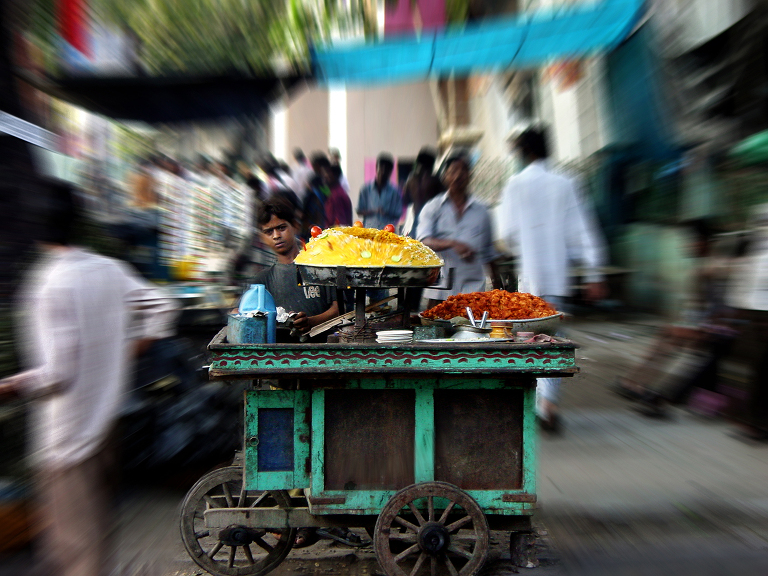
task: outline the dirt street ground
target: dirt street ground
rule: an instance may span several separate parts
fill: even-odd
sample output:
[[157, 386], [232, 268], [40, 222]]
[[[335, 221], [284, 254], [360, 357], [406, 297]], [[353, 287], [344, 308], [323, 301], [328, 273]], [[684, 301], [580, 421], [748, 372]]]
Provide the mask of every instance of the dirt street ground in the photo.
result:
[[[747, 445], [729, 436], [730, 425], [721, 419], [707, 419], [679, 409], [667, 420], [648, 419], [633, 411], [631, 405], [608, 389], [616, 375], [624, 372], [651, 340], [658, 320], [636, 318], [621, 322], [592, 319], [572, 323], [569, 336], [582, 346], [577, 352], [582, 373], [566, 382], [562, 403], [564, 423], [562, 436], [542, 436], [539, 446], [539, 512], [534, 520], [540, 537], [537, 547], [539, 568], [515, 568], [509, 559], [507, 534], [494, 532], [492, 555], [483, 573], [487, 576], [504, 576], [519, 572], [535, 575], [614, 576], [731, 576], [765, 576], [768, 572], [768, 445]], [[177, 535], [176, 508], [183, 494], [162, 490], [134, 493], [125, 499], [120, 545], [125, 575], [189, 576], [206, 574], [189, 559]], [[324, 541], [312, 547], [295, 551], [272, 573], [276, 576], [313, 575], [329, 576], [382, 574], [370, 548], [354, 550]], [[0, 575], [20, 573], [0, 570]]]

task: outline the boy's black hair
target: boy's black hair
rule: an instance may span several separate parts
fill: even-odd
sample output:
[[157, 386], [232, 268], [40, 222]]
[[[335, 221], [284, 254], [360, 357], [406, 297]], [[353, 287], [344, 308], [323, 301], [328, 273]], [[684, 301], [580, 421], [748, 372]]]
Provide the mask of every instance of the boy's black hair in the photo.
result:
[[281, 197], [272, 197], [261, 205], [257, 215], [257, 222], [260, 226], [264, 226], [271, 220], [273, 216], [286, 221], [293, 225], [297, 225], [296, 218], [295, 208], [285, 199]]

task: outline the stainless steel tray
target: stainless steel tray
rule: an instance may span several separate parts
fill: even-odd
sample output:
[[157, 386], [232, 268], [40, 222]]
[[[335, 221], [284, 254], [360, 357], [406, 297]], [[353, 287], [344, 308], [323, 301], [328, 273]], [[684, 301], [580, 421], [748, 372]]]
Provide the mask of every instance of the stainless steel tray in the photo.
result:
[[297, 264], [303, 283], [309, 285], [335, 286], [342, 289], [351, 288], [423, 287], [433, 285], [437, 280], [442, 266], [408, 267], [398, 266], [370, 267], [356, 267], [309, 265]]

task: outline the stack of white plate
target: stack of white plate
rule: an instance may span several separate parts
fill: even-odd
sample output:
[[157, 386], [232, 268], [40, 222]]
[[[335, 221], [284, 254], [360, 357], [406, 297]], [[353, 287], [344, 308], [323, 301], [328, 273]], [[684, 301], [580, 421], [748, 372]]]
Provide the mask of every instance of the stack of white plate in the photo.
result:
[[388, 330], [386, 331], [377, 331], [376, 334], [378, 343], [411, 343], [413, 340], [413, 330]]

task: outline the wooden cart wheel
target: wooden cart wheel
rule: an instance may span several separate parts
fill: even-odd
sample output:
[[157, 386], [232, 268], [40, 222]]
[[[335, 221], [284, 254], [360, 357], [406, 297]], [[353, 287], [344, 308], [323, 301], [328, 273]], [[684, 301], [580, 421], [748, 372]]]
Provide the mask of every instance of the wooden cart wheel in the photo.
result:
[[204, 524], [203, 514], [206, 509], [217, 508], [248, 507], [254, 508], [271, 507], [289, 507], [290, 501], [287, 491], [244, 491], [243, 467], [229, 466], [206, 474], [190, 490], [183, 501], [180, 516], [181, 536], [186, 550], [197, 565], [215, 576], [261, 576], [272, 570], [283, 561], [292, 548], [296, 537], [296, 528], [285, 528], [279, 531], [266, 530], [250, 526], [230, 526], [223, 530], [209, 531]]
[[[478, 574], [487, 558], [489, 547], [489, 528], [483, 512], [473, 498], [455, 486], [444, 482], [428, 482], [410, 486], [399, 491], [389, 500], [380, 513], [374, 531], [374, 548], [378, 561], [387, 576], [415, 576], [422, 574], [433, 576], [474, 576]], [[409, 545], [405, 550], [399, 551], [403, 542]], [[399, 532], [399, 527], [405, 527], [405, 533]]]

